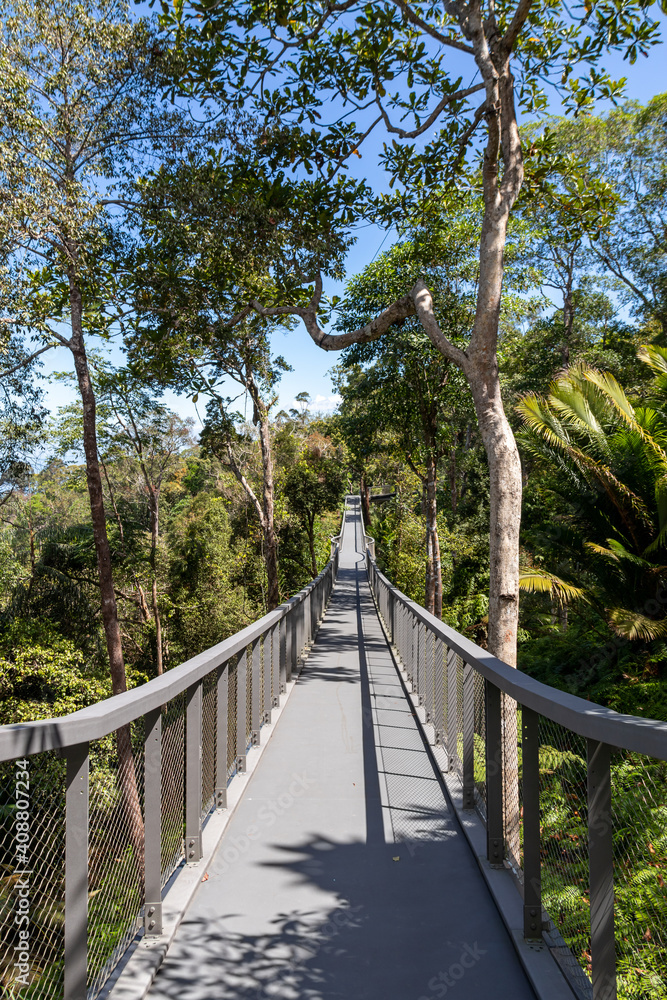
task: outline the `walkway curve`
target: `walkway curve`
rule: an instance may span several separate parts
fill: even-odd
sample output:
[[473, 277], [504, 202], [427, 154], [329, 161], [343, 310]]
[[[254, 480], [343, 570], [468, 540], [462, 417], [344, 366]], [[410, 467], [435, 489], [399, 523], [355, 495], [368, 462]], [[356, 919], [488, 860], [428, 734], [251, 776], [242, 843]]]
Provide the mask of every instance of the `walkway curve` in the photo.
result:
[[148, 995], [154, 1000], [431, 1000], [446, 996], [459, 1000], [535, 1000], [533, 992], [471, 852], [434, 771], [378, 621], [366, 579], [359, 507], [347, 508], [338, 580], [324, 622], [262, 759], [226, 831], [218, 851]]

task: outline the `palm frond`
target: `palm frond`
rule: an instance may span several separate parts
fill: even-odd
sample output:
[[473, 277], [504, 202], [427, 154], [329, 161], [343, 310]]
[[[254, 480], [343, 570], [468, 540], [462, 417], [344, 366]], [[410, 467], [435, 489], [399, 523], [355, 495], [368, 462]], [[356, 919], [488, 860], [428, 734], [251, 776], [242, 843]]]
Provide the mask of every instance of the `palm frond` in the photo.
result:
[[563, 580], [556, 575], [543, 570], [532, 569], [520, 574], [519, 585], [522, 590], [535, 593], [549, 593], [563, 604], [575, 600], [588, 601], [588, 597], [584, 589], [575, 586]]
[[650, 641], [654, 639], [667, 637], [667, 618], [656, 620], [626, 608], [608, 608], [608, 616], [610, 625], [617, 634], [631, 640], [637, 640]]
[[[587, 369], [584, 373], [584, 377], [596, 386], [611, 403], [616, 412], [627, 424], [632, 430], [636, 432], [651, 449], [662, 465], [667, 469], [667, 453], [643, 425], [621, 386], [610, 372], [600, 372], [594, 369]], [[653, 411], [645, 407], [643, 413], [644, 419], [648, 419]]]
[[667, 375], [667, 348], [660, 347], [656, 345], [641, 345], [637, 351], [637, 358], [649, 366], [656, 375]]

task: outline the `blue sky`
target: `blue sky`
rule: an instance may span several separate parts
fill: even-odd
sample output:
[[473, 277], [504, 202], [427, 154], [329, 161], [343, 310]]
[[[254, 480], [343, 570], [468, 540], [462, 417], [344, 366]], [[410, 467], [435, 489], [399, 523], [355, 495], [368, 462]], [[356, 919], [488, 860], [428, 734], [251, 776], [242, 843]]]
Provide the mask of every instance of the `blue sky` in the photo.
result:
[[[337, 360], [336, 354], [324, 352], [314, 344], [302, 326], [298, 326], [288, 333], [277, 332], [273, 338], [274, 353], [281, 353], [294, 370], [284, 374], [280, 386], [279, 408], [288, 408], [294, 404], [295, 396], [304, 391], [309, 393], [312, 401], [311, 409], [330, 412], [335, 406], [336, 400], [329, 372]], [[633, 67], [612, 52], [603, 63], [613, 77], [627, 76], [626, 94], [628, 98], [644, 103], [657, 93], [667, 89], [667, 75], [664, 70], [665, 50], [661, 45], [653, 49], [648, 58], [640, 58]], [[391, 244], [392, 236], [376, 226], [365, 226], [358, 231], [357, 241], [348, 254], [346, 265], [347, 274], [351, 276], [358, 272], [382, 250], [386, 250]], [[381, 142], [362, 148], [362, 159], [356, 163], [356, 175], [365, 177], [376, 190], [385, 184], [383, 171], [377, 160]], [[53, 410], [73, 398], [74, 389], [61, 381], [51, 381], [45, 386], [48, 406]], [[59, 350], [46, 355], [43, 370], [45, 377], [70, 365], [70, 354], [65, 351]], [[169, 393], [164, 400], [183, 416], [193, 416], [199, 427], [199, 415], [192, 401]], [[342, 286], [332, 284], [327, 288], [328, 294], [341, 293]], [[200, 405], [200, 413], [206, 408]]]

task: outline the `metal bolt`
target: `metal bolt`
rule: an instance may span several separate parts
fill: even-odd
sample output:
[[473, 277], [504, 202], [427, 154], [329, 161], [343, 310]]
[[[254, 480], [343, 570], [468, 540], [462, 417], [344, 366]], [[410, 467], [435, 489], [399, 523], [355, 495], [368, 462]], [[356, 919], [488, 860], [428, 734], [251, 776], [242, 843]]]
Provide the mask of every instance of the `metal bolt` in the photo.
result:
[[155, 925], [155, 921], [150, 921], [149, 924], [149, 929], [155, 928], [154, 927]]
[[153, 915], [155, 911], [155, 907], [154, 906], [150, 906], [148, 911], [148, 915], [151, 916]]

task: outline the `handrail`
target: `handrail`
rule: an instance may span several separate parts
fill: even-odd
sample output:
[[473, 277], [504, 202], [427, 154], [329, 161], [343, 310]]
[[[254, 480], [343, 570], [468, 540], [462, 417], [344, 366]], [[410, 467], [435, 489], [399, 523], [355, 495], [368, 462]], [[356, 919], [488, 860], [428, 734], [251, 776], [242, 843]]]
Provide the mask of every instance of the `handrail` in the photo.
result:
[[[657, 904], [643, 903], [653, 914], [649, 935], [645, 927], [652, 919], [635, 914], [636, 878], [650, 869], [652, 854], [643, 858], [642, 843], [654, 854], [646, 822], [660, 829], [667, 800], [664, 764], [667, 759], [667, 723], [623, 714], [543, 684], [496, 658], [409, 599], [377, 568], [373, 539], [364, 532], [366, 565], [371, 589], [388, 639], [426, 721], [432, 728], [427, 737], [440, 748], [439, 765], [452, 791], [450, 772], [459, 780], [460, 810], [477, 810], [486, 829], [486, 857], [491, 867], [508, 867], [517, 877], [523, 897], [523, 937], [547, 942], [578, 998], [613, 1000], [617, 994], [617, 951], [626, 963], [631, 954], [634, 966], [643, 964], [634, 951], [647, 949], [647, 968], [664, 957], [665, 921]], [[619, 935], [615, 929], [615, 909], [620, 906]], [[638, 818], [634, 839], [631, 833], [634, 812]], [[560, 766], [571, 769], [561, 778]]]
[[51, 719], [0, 726], [0, 762], [49, 750], [57, 750], [103, 737], [159, 707], [185, 691], [221, 664], [232, 658], [277, 624], [307, 598], [330, 569], [330, 560], [321, 573], [296, 595], [243, 630], [142, 685], [56, 719]]
[[[261, 743], [261, 726], [270, 723], [324, 616], [337, 576], [340, 546], [336, 541], [324, 570], [294, 597], [236, 634], [143, 685], [63, 717], [0, 727], [0, 762], [6, 777], [9, 761], [15, 761], [17, 798], [16, 854], [22, 858], [16, 870], [36, 877], [31, 903], [45, 926], [36, 935], [40, 967], [62, 969], [64, 1000], [93, 1000], [135, 937], [142, 919], [146, 937], [159, 937], [163, 932], [162, 908], [166, 883], [182, 863], [195, 864], [203, 858], [203, 826], [210, 813], [227, 807], [229, 781], [247, 770], [247, 752]], [[19, 942], [11, 908], [5, 908], [0, 924], [0, 937]], [[40, 786], [40, 803], [25, 821], [29, 802], [25, 789]], [[56, 750], [64, 761], [40, 757], [30, 762], [24, 758]], [[105, 736], [116, 732], [115, 748], [99, 746]]]
[[454, 630], [399, 591], [377, 567], [375, 557], [370, 555], [369, 535], [366, 539], [369, 565], [392, 595], [409, 609], [415, 618], [472, 666], [487, 680], [524, 706], [584, 737], [667, 761], [667, 723], [619, 713], [613, 710], [549, 686], [510, 666]]

